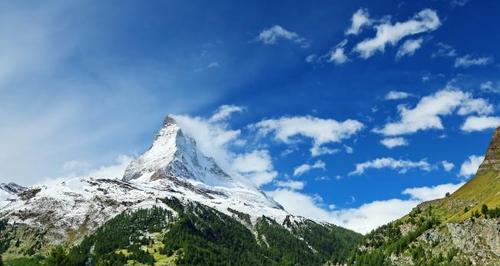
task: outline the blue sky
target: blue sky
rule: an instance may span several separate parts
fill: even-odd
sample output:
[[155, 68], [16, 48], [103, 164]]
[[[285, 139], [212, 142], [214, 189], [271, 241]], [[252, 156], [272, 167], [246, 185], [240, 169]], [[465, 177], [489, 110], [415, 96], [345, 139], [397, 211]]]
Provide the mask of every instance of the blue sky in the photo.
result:
[[[331, 221], [363, 232], [403, 214], [420, 201], [427, 200], [454, 189], [471, 175], [484, 152], [494, 128], [500, 124], [498, 99], [500, 95], [499, 60], [500, 35], [498, 31], [500, 4], [490, 1], [470, 0], [430, 1], [293, 1], [256, 1], [236, 3], [232, 1], [150, 1], [146, 4], [133, 1], [83, 1], [79, 3], [25, 1], [0, 3], [0, 169], [0, 180], [31, 184], [53, 177], [88, 174], [112, 166], [117, 169], [147, 148], [166, 114], [174, 113], [206, 150], [228, 168], [250, 178], [293, 212]], [[210, 128], [210, 134], [196, 134]]]

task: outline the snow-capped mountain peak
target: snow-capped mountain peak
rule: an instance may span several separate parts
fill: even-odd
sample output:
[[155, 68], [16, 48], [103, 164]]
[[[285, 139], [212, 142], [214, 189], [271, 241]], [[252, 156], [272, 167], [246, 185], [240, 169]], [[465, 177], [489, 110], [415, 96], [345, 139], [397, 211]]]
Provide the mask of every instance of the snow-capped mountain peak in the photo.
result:
[[211, 186], [224, 186], [231, 185], [231, 177], [218, 166], [213, 159], [202, 154], [197, 147], [194, 139], [184, 134], [173, 117], [167, 115], [163, 126], [158, 132], [152, 145], [147, 151], [131, 163], [127, 168], [124, 175], [123, 180], [128, 181], [136, 179], [143, 181], [152, 180], [160, 178], [176, 177], [194, 181], [198, 181]]
[[169, 208], [160, 200], [174, 197], [184, 203], [198, 202], [216, 209], [229, 215], [234, 215], [231, 210], [247, 214], [251, 217], [252, 222], [263, 215], [282, 223], [289, 214], [275, 201], [249, 182], [228, 174], [219, 167], [215, 160], [202, 154], [193, 139], [185, 134], [172, 117], [168, 116], [150, 148], [128, 166], [122, 179], [83, 177], [67, 178], [46, 181], [45, 183], [25, 188], [11, 184], [0, 186], [0, 219], [7, 219], [10, 223], [25, 224], [46, 230], [54, 241], [64, 241], [70, 232], [90, 232], [119, 213], [154, 206]]

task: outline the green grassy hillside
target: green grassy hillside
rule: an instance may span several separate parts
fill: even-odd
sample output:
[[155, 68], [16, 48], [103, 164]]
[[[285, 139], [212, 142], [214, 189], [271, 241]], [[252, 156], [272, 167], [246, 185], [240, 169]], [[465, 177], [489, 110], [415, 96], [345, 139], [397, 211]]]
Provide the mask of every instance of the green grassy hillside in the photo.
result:
[[497, 239], [500, 228], [500, 128], [495, 132], [487, 150], [484, 161], [481, 165], [476, 175], [455, 192], [441, 199], [425, 202], [416, 207], [407, 215], [400, 219], [379, 228], [364, 237], [362, 243], [355, 251], [349, 260], [349, 264], [358, 265], [496, 265], [500, 259], [500, 252], [497, 246]]
[[[119, 265], [321, 265], [328, 261], [345, 262], [351, 251], [360, 241], [361, 235], [352, 231], [331, 225], [321, 224], [308, 220], [292, 221], [287, 228], [266, 217], [261, 217], [253, 226], [244, 215], [234, 210], [235, 216], [229, 216], [202, 204], [194, 203], [184, 206], [174, 198], [162, 200], [175, 211], [176, 215], [166, 209], [156, 208], [140, 210], [130, 213], [123, 213], [110, 220], [75, 247], [57, 246], [45, 257], [36, 254], [23, 254], [28, 256], [16, 256], [9, 254], [4, 258], [5, 265]], [[17, 242], [10, 237], [5, 243], [4, 250], [12, 250], [11, 246]]]

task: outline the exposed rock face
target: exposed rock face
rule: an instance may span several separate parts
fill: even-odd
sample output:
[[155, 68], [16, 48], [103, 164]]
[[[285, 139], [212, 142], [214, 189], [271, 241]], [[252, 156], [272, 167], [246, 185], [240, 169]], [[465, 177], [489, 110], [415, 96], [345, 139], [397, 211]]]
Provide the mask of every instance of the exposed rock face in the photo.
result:
[[[488, 148], [484, 160], [475, 176], [453, 193], [446, 197], [422, 203], [406, 216], [387, 225], [383, 226], [366, 236], [364, 243], [359, 249], [361, 255], [356, 255], [355, 259], [361, 261], [365, 258], [377, 258], [377, 254], [381, 254], [386, 263], [390, 262], [395, 265], [490, 265], [500, 266], [500, 219], [496, 213], [500, 205], [500, 128], [496, 128]], [[482, 212], [483, 206], [488, 207], [494, 214], [486, 214]]]
[[26, 187], [24, 187], [12, 182], [8, 183], [1, 183], [0, 186], [0, 190], [2, 190], [10, 194], [16, 195], [23, 192], [25, 189], [26, 191]]
[[485, 158], [483, 162], [479, 168], [478, 172], [482, 171], [491, 170], [500, 171], [500, 127], [496, 129], [485, 156]]
[[476, 219], [472, 218], [462, 222], [452, 223], [447, 223], [445, 227], [429, 229], [419, 237], [417, 242], [425, 243], [429, 250], [432, 250], [433, 253], [444, 253], [454, 248], [460, 251], [463, 257], [470, 261], [474, 265], [496, 265], [495, 263], [500, 257], [500, 221], [497, 219]]
[[479, 260], [486, 257], [500, 258], [500, 221], [497, 219], [472, 219], [459, 223], [451, 223], [447, 224], [447, 228], [451, 236], [452, 241], [454, 245], [466, 253], [474, 254], [473, 258], [477, 258]]

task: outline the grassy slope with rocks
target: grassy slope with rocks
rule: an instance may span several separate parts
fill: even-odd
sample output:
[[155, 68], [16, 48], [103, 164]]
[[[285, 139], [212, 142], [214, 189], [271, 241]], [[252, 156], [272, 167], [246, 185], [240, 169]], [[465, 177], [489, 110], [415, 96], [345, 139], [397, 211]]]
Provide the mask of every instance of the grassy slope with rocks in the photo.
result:
[[365, 236], [363, 242], [350, 258], [349, 264], [360, 265], [498, 265], [500, 258], [500, 127], [495, 133], [487, 151], [484, 161], [475, 176], [459, 189], [447, 197], [440, 199], [423, 203], [416, 207], [407, 215], [398, 220], [383, 226]]

